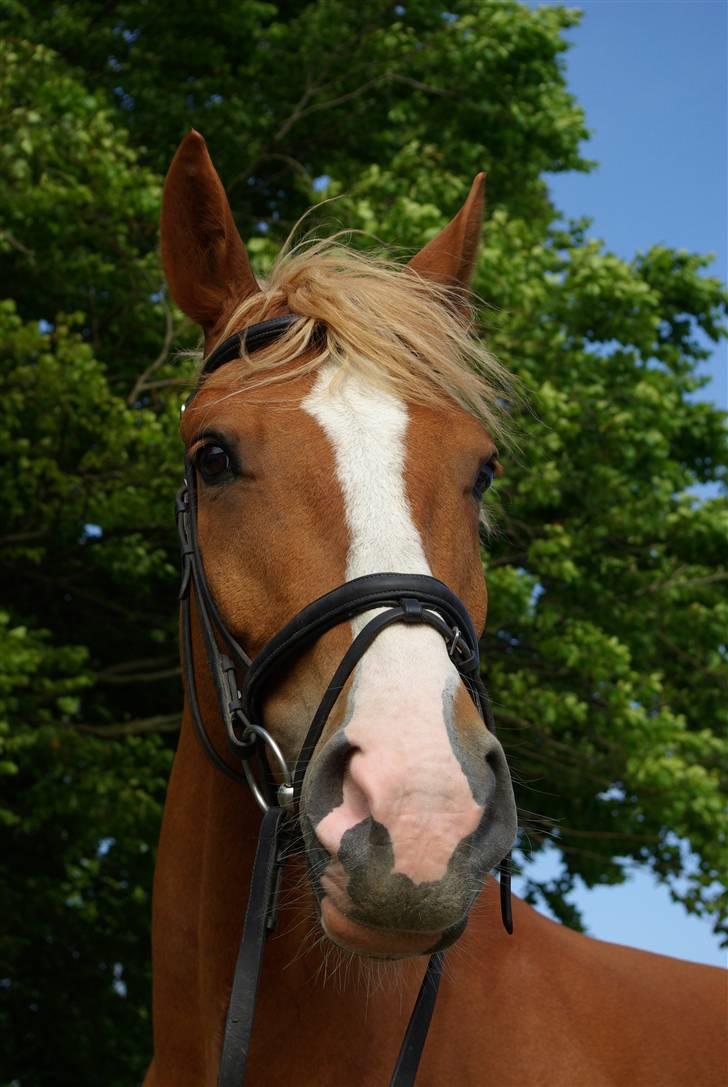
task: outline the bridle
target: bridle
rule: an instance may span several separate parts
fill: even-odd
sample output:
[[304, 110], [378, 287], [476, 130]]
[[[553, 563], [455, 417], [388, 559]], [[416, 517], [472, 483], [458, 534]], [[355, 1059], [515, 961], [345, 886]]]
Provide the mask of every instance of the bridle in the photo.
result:
[[[176, 496], [176, 516], [181, 549], [181, 638], [185, 687], [194, 725], [206, 755], [223, 774], [249, 787], [263, 812], [252, 874], [244, 926], [227, 1013], [217, 1087], [242, 1087], [254, 1016], [257, 987], [266, 937], [274, 929], [284, 866], [295, 838], [303, 779], [319, 739], [344, 684], [377, 636], [393, 623], [427, 624], [444, 638], [448, 652], [488, 730], [494, 731], [490, 702], [480, 677], [478, 637], [467, 609], [443, 582], [426, 575], [379, 573], [348, 581], [307, 605], [270, 640], [253, 660], [248, 656], [225, 625], [209, 589], [198, 545], [196, 470], [186, 456], [184, 484]], [[289, 768], [278, 744], [262, 724], [261, 701], [268, 686], [327, 631], [368, 611], [378, 612], [361, 629], [339, 663], [313, 717], [293, 770]], [[443, 966], [442, 952], [430, 956], [389, 1087], [410, 1087], [414, 1083], [435, 1003]], [[191, 611], [192, 589], [209, 671], [213, 681], [230, 752], [243, 765], [240, 773], [214, 747], [201, 714], [195, 679]], [[289, 315], [258, 323], [226, 339], [205, 361], [199, 380], [222, 365], [275, 340], [302, 318]], [[510, 853], [500, 865], [500, 899], [503, 924], [511, 934]]]

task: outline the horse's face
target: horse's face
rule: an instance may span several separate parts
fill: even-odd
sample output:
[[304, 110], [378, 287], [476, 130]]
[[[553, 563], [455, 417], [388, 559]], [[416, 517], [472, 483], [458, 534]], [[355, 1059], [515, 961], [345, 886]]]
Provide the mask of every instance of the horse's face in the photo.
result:
[[[496, 455], [492, 439], [480, 423], [450, 399], [433, 406], [411, 402], [353, 372], [332, 382], [333, 364], [325, 363], [274, 385], [246, 389], [238, 364], [229, 364], [210, 376], [183, 417], [182, 436], [197, 470], [199, 545], [210, 587], [224, 621], [252, 656], [307, 603], [347, 580], [379, 572], [432, 574], [448, 585], [466, 605], [478, 629], [485, 622], [486, 596], [479, 550], [480, 490]], [[515, 811], [510, 779], [500, 744], [485, 727], [438, 633], [426, 626], [394, 625], [382, 632], [366, 652], [338, 699], [307, 770], [301, 800], [301, 825], [323, 928], [332, 941], [365, 955], [394, 956], [425, 953], [458, 937], [487, 872], [507, 853], [515, 834]], [[319, 700], [344, 652], [371, 612], [322, 636], [271, 689], [264, 703], [265, 723], [293, 765]], [[194, 178], [198, 208], [201, 179], [219, 201], [204, 145], [188, 137], [172, 167], [165, 197], [165, 214], [175, 199], [174, 229], [162, 223], [165, 260], [174, 295], [214, 336], [230, 305], [230, 282], [225, 280], [219, 305], [203, 320], [217, 266], [202, 243], [208, 279], [197, 309], [189, 302], [194, 289], [188, 244], [183, 286], [173, 230], [200, 231], [183, 188]], [[252, 276], [238, 251], [225, 257], [223, 273]], [[225, 230], [225, 253], [233, 242], [225, 204], [216, 217]], [[432, 274], [432, 243], [422, 254], [422, 270]], [[237, 301], [259, 288], [237, 281]], [[452, 236], [442, 260], [451, 259]]]

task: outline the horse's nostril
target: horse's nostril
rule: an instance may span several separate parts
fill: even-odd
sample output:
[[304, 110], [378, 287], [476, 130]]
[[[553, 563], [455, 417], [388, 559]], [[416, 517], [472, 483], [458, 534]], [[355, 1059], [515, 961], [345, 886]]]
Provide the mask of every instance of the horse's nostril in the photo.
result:
[[367, 798], [355, 784], [350, 768], [352, 760], [359, 752], [359, 747], [348, 742], [344, 734], [339, 731], [326, 745], [315, 765], [314, 771], [304, 784], [304, 802], [307, 816], [319, 843], [332, 857], [337, 854], [342, 837], [350, 827], [367, 818], [370, 814]]
[[488, 733], [485, 760], [487, 766], [497, 778], [499, 774], [508, 773], [508, 768], [503, 749], [499, 741], [493, 733]]
[[359, 751], [359, 747], [351, 744], [342, 734], [341, 742], [332, 747], [331, 752], [331, 758], [327, 768], [327, 773], [331, 774], [338, 781], [342, 782], [349, 768], [353, 756]]

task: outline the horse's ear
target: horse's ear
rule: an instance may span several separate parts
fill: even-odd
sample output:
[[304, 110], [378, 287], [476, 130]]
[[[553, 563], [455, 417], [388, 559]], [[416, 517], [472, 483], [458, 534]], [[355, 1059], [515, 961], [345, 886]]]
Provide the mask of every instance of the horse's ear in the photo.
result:
[[223, 186], [210, 158], [205, 140], [193, 129], [182, 141], [169, 168], [163, 191], [161, 222], [161, 249], [164, 268], [172, 296], [183, 311], [208, 333], [241, 301], [259, 290], [244, 245], [236, 228]]
[[482, 226], [484, 206], [485, 174], [481, 172], [475, 177], [468, 196], [462, 208], [449, 224], [413, 257], [408, 266], [421, 275], [447, 286], [465, 290], [469, 287], [475, 267]]

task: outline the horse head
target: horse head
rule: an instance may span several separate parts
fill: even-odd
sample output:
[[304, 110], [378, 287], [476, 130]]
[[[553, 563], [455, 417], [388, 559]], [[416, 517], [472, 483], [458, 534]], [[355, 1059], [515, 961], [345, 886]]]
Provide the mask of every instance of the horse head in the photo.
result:
[[[479, 175], [457, 217], [404, 268], [326, 241], [284, 251], [265, 282], [257, 282], [203, 139], [191, 132], [175, 155], [164, 189], [161, 250], [171, 291], [180, 308], [203, 329], [207, 357], [232, 336], [276, 317], [296, 316], [254, 351], [241, 340], [234, 359], [205, 373], [181, 421], [189, 472], [194, 473], [196, 541], [209, 592], [221, 622], [253, 659], [264, 657], [272, 638], [314, 600], [341, 586], [383, 573], [437, 579], [457, 597], [476, 632], [484, 626], [487, 600], [480, 555], [481, 496], [499, 468], [497, 390], [504, 375], [468, 327], [467, 293], [482, 221], [484, 178]], [[392, 622], [372, 640], [336, 691], [302, 776], [297, 813], [318, 918], [327, 938], [366, 957], [400, 957], [431, 952], [456, 940], [488, 872], [504, 858], [514, 840], [516, 817], [510, 777], [501, 745], [480, 714], [477, 696], [453, 658], [461, 630], [437, 628], [437, 602], [421, 622]], [[296, 763], [318, 706], [353, 642], [383, 606], [353, 609], [266, 673], [257, 690], [261, 723], [290, 767]], [[208, 719], [218, 717], [199, 653], [194, 671]], [[219, 753], [225, 750], [221, 724], [210, 729]], [[266, 771], [274, 779], [279, 767], [273, 760]]]

